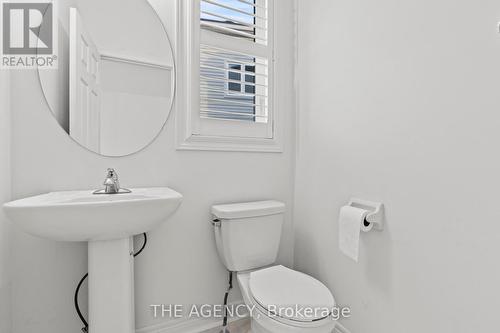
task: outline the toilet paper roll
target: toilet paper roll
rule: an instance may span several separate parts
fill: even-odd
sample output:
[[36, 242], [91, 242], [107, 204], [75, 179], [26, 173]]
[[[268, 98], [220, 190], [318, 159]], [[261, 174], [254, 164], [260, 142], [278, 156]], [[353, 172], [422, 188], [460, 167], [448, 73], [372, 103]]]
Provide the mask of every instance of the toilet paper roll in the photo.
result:
[[339, 245], [341, 252], [358, 263], [359, 251], [359, 242], [361, 230], [366, 229], [366, 231], [373, 229], [373, 224], [371, 224], [367, 227], [363, 225], [368, 212], [366, 210], [350, 206], [345, 206], [341, 208], [339, 218]]
[[366, 217], [364, 221], [362, 221], [361, 226], [361, 231], [366, 232], [368, 232], [372, 230], [374, 226], [374, 225], [375, 224], [366, 222]]

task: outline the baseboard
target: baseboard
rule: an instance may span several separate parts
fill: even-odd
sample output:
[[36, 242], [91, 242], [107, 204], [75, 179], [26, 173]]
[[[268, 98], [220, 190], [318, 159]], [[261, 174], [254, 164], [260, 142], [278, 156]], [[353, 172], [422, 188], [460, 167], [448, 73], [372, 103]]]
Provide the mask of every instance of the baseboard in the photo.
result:
[[188, 320], [177, 320], [163, 324], [155, 325], [143, 328], [136, 330], [136, 333], [197, 333], [214, 328], [221, 325], [220, 320], [196, 319], [192, 319]]
[[[209, 319], [199, 318], [194, 319], [184, 319], [172, 320], [165, 323], [150, 326], [142, 328], [136, 330], [136, 333], [198, 333], [215, 328], [222, 326], [222, 322], [220, 318], [213, 318]], [[232, 322], [243, 318], [230, 318], [228, 322]], [[230, 305], [236, 306], [242, 304], [244, 304], [240, 302], [232, 303]]]
[[350, 331], [341, 324], [337, 322], [335, 329], [335, 333], [351, 333]]

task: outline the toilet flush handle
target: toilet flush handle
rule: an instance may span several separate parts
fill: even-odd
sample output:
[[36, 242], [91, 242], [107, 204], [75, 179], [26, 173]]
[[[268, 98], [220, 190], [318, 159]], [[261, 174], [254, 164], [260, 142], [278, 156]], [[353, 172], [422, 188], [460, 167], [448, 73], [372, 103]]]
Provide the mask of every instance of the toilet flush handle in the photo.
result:
[[213, 219], [215, 220], [211, 220], [213, 221], [211, 222], [214, 227], [220, 228], [221, 226], [221, 221], [218, 219]]

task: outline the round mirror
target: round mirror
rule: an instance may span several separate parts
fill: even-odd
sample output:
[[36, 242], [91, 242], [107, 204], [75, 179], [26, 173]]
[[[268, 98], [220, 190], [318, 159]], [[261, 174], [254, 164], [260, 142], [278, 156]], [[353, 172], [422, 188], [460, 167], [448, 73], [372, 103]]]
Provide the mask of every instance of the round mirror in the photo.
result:
[[[74, 141], [93, 152], [106, 156], [123, 156], [132, 154], [146, 147], [157, 137], [168, 118], [174, 97], [175, 71], [173, 52], [165, 27], [155, 11], [147, 0], [56, 0], [54, 8], [54, 18], [57, 22], [54, 36], [57, 40], [57, 69], [38, 68], [39, 80], [47, 102], [55, 119]], [[44, 29], [53, 29], [42, 24], [39, 33], [44, 34]]]

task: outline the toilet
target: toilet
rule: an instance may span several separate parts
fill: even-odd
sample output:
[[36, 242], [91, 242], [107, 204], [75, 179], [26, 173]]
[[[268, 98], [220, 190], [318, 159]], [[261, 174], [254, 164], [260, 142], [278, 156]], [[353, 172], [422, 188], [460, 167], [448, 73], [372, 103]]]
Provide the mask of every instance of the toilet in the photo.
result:
[[228, 270], [237, 273], [237, 279], [245, 303], [250, 311], [252, 333], [333, 333], [336, 322], [331, 314], [336, 305], [333, 295], [323, 283], [308, 275], [280, 265], [274, 265], [278, 253], [285, 208], [285, 204], [277, 201], [259, 201], [254, 202], [218, 205], [213, 206], [211, 211], [217, 249], [222, 262]]

